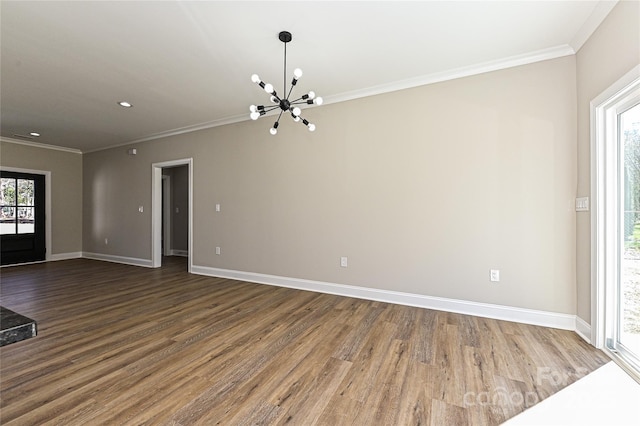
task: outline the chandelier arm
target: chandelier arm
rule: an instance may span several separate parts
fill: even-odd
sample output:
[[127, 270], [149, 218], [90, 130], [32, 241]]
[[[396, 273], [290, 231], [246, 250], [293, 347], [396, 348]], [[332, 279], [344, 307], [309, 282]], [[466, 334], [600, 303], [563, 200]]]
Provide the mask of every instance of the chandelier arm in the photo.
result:
[[[310, 131], [314, 131], [315, 129], [315, 125], [314, 125], [306, 119], [304, 118], [300, 115], [301, 116], [296, 116], [299, 118], [299, 122], [308, 127]], [[292, 115], [293, 117], [293, 114]]]
[[[294, 115], [292, 111], [291, 114], [292, 118], [294, 118], [294, 121], [297, 122], [303, 123], [303, 121], [306, 121], [301, 115], [295, 116], [295, 113]], [[297, 119], [299, 120], [295, 120], [295, 117], [299, 118]]]
[[267, 92], [270, 96], [275, 98], [279, 101], [278, 102], [280, 101], [280, 97], [278, 95], [276, 90], [274, 88], [273, 92]]
[[270, 112], [274, 110], [279, 108], [279, 106], [278, 105], [274, 105], [276, 106], [266, 107], [262, 110], [266, 113], [269, 112]]
[[289, 98], [291, 94], [294, 89], [295, 85], [291, 85], [290, 89], [286, 97], [286, 99], [290, 99]]
[[279, 123], [280, 120], [284, 111], [281, 110], [276, 121], [276, 123]]
[[308, 101], [304, 99], [302, 97], [295, 100], [291, 101], [290, 102], [291, 105], [297, 104], [295, 105], [308, 104]]
[[[265, 88], [268, 83], [266, 83], [263, 81], [258, 81], [256, 84], [264, 90]], [[270, 94], [269, 95], [273, 96], [280, 101], [280, 98], [279, 98], [275, 89], [274, 87], [273, 92], [266, 92]]]

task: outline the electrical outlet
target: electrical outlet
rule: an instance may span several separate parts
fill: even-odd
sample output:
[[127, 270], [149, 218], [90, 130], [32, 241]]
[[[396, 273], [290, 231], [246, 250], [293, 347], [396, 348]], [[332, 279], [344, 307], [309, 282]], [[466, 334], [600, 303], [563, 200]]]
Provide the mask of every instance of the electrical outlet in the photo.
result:
[[348, 261], [347, 257], [341, 257], [340, 260], [340, 266], [343, 267], [348, 267]]
[[105, 245], [108, 245], [108, 238], [105, 238], [104, 241]]
[[498, 270], [490, 270], [490, 281], [493, 282], [499, 282], [500, 280], [500, 271]]
[[215, 249], [215, 253], [216, 255], [220, 255], [221, 253], [221, 249], [220, 247], [216, 247]]
[[220, 212], [221, 210], [220, 204], [216, 204], [215, 206], [215, 210], [216, 212]]

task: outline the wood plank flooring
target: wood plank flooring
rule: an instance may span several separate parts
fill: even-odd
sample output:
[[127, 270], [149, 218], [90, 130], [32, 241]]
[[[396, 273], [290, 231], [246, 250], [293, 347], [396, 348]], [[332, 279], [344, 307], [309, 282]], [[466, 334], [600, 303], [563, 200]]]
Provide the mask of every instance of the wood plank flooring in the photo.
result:
[[37, 320], [38, 337], [0, 348], [0, 423], [4, 425], [129, 425], [152, 424], [185, 425], [198, 424], [245, 425], [254, 424], [333, 425], [497, 425], [609, 361], [607, 357], [571, 332], [469, 316], [188, 274], [184, 258], [166, 258], [163, 269], [151, 269], [80, 259], [1, 269], [1, 305]]

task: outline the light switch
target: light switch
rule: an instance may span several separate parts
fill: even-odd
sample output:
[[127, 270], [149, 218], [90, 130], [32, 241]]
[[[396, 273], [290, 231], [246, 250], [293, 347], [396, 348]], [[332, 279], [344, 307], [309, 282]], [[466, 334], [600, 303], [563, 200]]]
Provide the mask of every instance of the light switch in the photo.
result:
[[143, 206], [139, 206], [138, 211], [141, 213], [143, 213], [144, 209], [143, 210]]
[[581, 197], [575, 199], [575, 211], [589, 211], [589, 197]]

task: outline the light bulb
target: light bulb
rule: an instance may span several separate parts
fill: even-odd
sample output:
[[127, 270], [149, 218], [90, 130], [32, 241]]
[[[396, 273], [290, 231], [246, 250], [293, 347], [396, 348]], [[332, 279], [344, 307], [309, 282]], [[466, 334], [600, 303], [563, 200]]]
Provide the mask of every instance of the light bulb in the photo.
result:
[[271, 128], [270, 131], [271, 135], [276, 135], [277, 133], [277, 129], [273, 128]]
[[296, 68], [293, 73], [296, 78], [299, 79], [302, 75], [303, 73], [301, 69], [300, 68]]
[[257, 110], [257, 109], [256, 105], [250, 105], [250, 109], [249, 107], [251, 113], [256, 112]]
[[298, 116], [301, 114], [301, 109], [298, 107], [294, 107], [292, 110], [293, 115]]
[[266, 84], [264, 88], [264, 90], [268, 93], [273, 93], [274, 89], [272, 85], [270, 84]]
[[323, 104], [323, 100], [322, 97], [317, 97], [314, 102], [318, 105], [322, 105]]
[[258, 75], [257, 74], [253, 74], [251, 77], [252, 82], [257, 83], [259, 83], [260, 79]]
[[256, 120], [260, 117], [260, 113], [256, 111], [257, 112], [251, 112], [250, 117], [252, 120]]
[[279, 102], [275, 96], [271, 96], [271, 98], [270, 99], [272, 103], [277, 103]]
[[292, 115], [294, 122], [298, 122], [300, 121], [300, 117], [298, 116], [296, 116]]
[[311, 132], [315, 131], [316, 127], [313, 123], [310, 123], [308, 126], [308, 130]]

